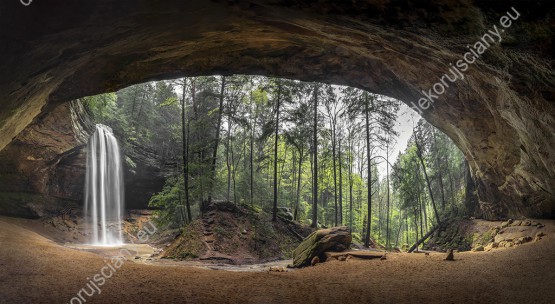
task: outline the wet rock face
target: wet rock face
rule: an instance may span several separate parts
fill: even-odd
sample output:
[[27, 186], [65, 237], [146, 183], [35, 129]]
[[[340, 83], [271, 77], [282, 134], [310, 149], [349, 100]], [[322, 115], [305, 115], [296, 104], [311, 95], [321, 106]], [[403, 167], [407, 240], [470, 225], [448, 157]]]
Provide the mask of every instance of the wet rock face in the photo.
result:
[[[77, 99], [76, 101], [54, 105], [27, 127], [7, 146], [0, 153], [0, 214], [30, 217], [41, 217], [45, 215], [57, 213], [64, 208], [71, 207], [80, 210], [83, 203], [86, 166], [86, 145], [90, 136], [94, 130], [94, 124], [89, 114]], [[126, 208], [146, 208], [151, 195], [162, 190], [166, 178], [174, 169], [164, 164], [152, 153], [140, 147], [129, 146], [122, 152], [133, 164], [132, 168], [127, 162], [124, 167], [126, 199]]]
[[153, 152], [139, 146], [128, 143], [123, 152], [126, 158], [133, 163], [132, 167], [128, 162], [125, 163], [124, 170], [125, 197], [125, 208], [130, 209], [142, 209], [147, 208], [151, 196], [163, 189], [166, 179], [175, 173], [177, 162], [162, 162], [159, 156]]
[[85, 109], [78, 100], [53, 107], [40, 116], [14, 139], [7, 147], [0, 152], [0, 213], [4, 214], [31, 217], [38, 217], [55, 212], [67, 207], [78, 207], [78, 201], [82, 200], [86, 167], [86, 144], [93, 125]]
[[551, 65], [553, 49], [552, 4], [547, 0], [524, 4], [516, 1], [482, 2], [439, 0], [432, 3], [405, 1], [219, 1], [156, 1], [138, 0], [106, 1], [75, 1], [34, 1], [28, 8], [15, 1], [5, 1], [0, 4], [2, 45], [0, 53], [3, 62], [0, 77], [0, 149], [4, 148], [39, 114], [46, 111], [45, 105], [117, 89], [148, 80], [190, 75], [221, 73], [261, 74], [349, 85], [397, 98], [410, 105], [423, 97], [421, 91], [432, 88], [456, 61], [461, 59], [471, 45], [500, 22], [499, 18], [513, 7], [520, 13], [503, 34], [501, 43], [492, 44], [477, 61], [468, 68], [463, 79], [450, 84], [448, 88], [422, 116], [450, 136], [461, 149], [469, 161], [484, 217], [493, 218], [519, 215], [555, 217], [555, 76]]

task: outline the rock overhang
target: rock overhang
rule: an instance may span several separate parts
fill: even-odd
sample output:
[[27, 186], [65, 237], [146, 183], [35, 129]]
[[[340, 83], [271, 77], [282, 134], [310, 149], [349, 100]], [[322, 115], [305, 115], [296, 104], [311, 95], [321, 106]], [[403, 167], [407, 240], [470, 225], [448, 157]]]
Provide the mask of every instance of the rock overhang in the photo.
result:
[[549, 25], [553, 17], [553, 6], [548, 0], [522, 6], [518, 1], [477, 3], [442, 0], [424, 3], [408, 1], [370, 1], [351, 3], [332, 1], [197, 1], [184, 3], [176, 1], [140, 1], [36, 1], [26, 7], [15, 1], [2, 3], [2, 34], [5, 44], [0, 50], [3, 60], [0, 87], [0, 147], [4, 147], [39, 114], [48, 110], [46, 105], [68, 101], [82, 96], [111, 91], [142, 81], [198, 75], [241, 73], [283, 77], [353, 86], [399, 99], [410, 105], [423, 96], [421, 91], [429, 88], [468, 50], [467, 45], [475, 41], [513, 7], [521, 15], [507, 31], [505, 39], [485, 52], [481, 59], [428, 110], [422, 112], [425, 118], [452, 138], [468, 159], [476, 182], [484, 216], [489, 218], [516, 215], [552, 217], [555, 212], [555, 138], [554, 74], [552, 68], [553, 30]]

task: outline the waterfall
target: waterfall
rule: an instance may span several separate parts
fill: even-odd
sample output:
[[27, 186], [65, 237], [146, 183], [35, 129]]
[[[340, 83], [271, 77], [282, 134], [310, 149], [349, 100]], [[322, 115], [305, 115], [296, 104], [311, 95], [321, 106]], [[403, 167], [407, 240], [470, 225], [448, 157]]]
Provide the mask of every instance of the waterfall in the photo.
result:
[[91, 242], [96, 245], [114, 245], [123, 244], [121, 221], [122, 220], [124, 192], [123, 187], [123, 174], [119, 148], [117, 141], [112, 132], [111, 128], [101, 124], [97, 124], [95, 133], [90, 138], [87, 148], [87, 160], [85, 190], [85, 218], [92, 232]]

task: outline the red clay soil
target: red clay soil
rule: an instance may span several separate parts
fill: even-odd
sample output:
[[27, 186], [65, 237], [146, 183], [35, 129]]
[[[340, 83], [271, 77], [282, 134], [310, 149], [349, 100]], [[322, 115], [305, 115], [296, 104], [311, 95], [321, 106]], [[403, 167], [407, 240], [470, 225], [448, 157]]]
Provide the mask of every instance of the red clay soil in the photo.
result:
[[[387, 254], [387, 260], [363, 260], [351, 259], [345, 262], [335, 261], [285, 273], [263, 272], [234, 272], [209, 270], [180, 266], [159, 266], [139, 264], [128, 261], [101, 288], [101, 293], [86, 298], [87, 303], [301, 303], [544, 303], [555, 303], [555, 221], [542, 221], [546, 226], [544, 230], [547, 235], [542, 240], [507, 249], [499, 249], [488, 252], [469, 252], [456, 254], [453, 262], [443, 261], [444, 254]], [[67, 303], [107, 263], [99, 255], [63, 247], [15, 223], [11, 219], [0, 218], [0, 303]]]

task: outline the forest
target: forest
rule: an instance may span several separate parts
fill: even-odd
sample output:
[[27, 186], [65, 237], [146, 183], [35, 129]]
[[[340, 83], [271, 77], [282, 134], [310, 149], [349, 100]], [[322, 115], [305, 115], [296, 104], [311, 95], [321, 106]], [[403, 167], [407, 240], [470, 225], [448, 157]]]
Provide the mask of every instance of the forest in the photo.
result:
[[[274, 221], [279, 207], [289, 208], [295, 221], [317, 227], [348, 225], [354, 240], [366, 246], [380, 244], [389, 249], [415, 243], [433, 227], [447, 218], [464, 214], [465, 184], [469, 171], [463, 155], [447, 136], [422, 119], [411, 116], [412, 132], [404, 150], [391, 155], [400, 133], [396, 129], [401, 103], [397, 100], [350, 87], [257, 76], [234, 75], [193, 77], [144, 83], [125, 88], [117, 92], [82, 98], [83, 103], [90, 109], [96, 121], [111, 126], [125, 149], [134, 144], [147, 148], [176, 169], [168, 178], [162, 191], [151, 196], [149, 206], [155, 209], [159, 222], [177, 227], [186, 225], [200, 213], [200, 205], [203, 201], [224, 200], [259, 208], [272, 214]], [[133, 161], [127, 157], [126, 166], [133, 168]]]

